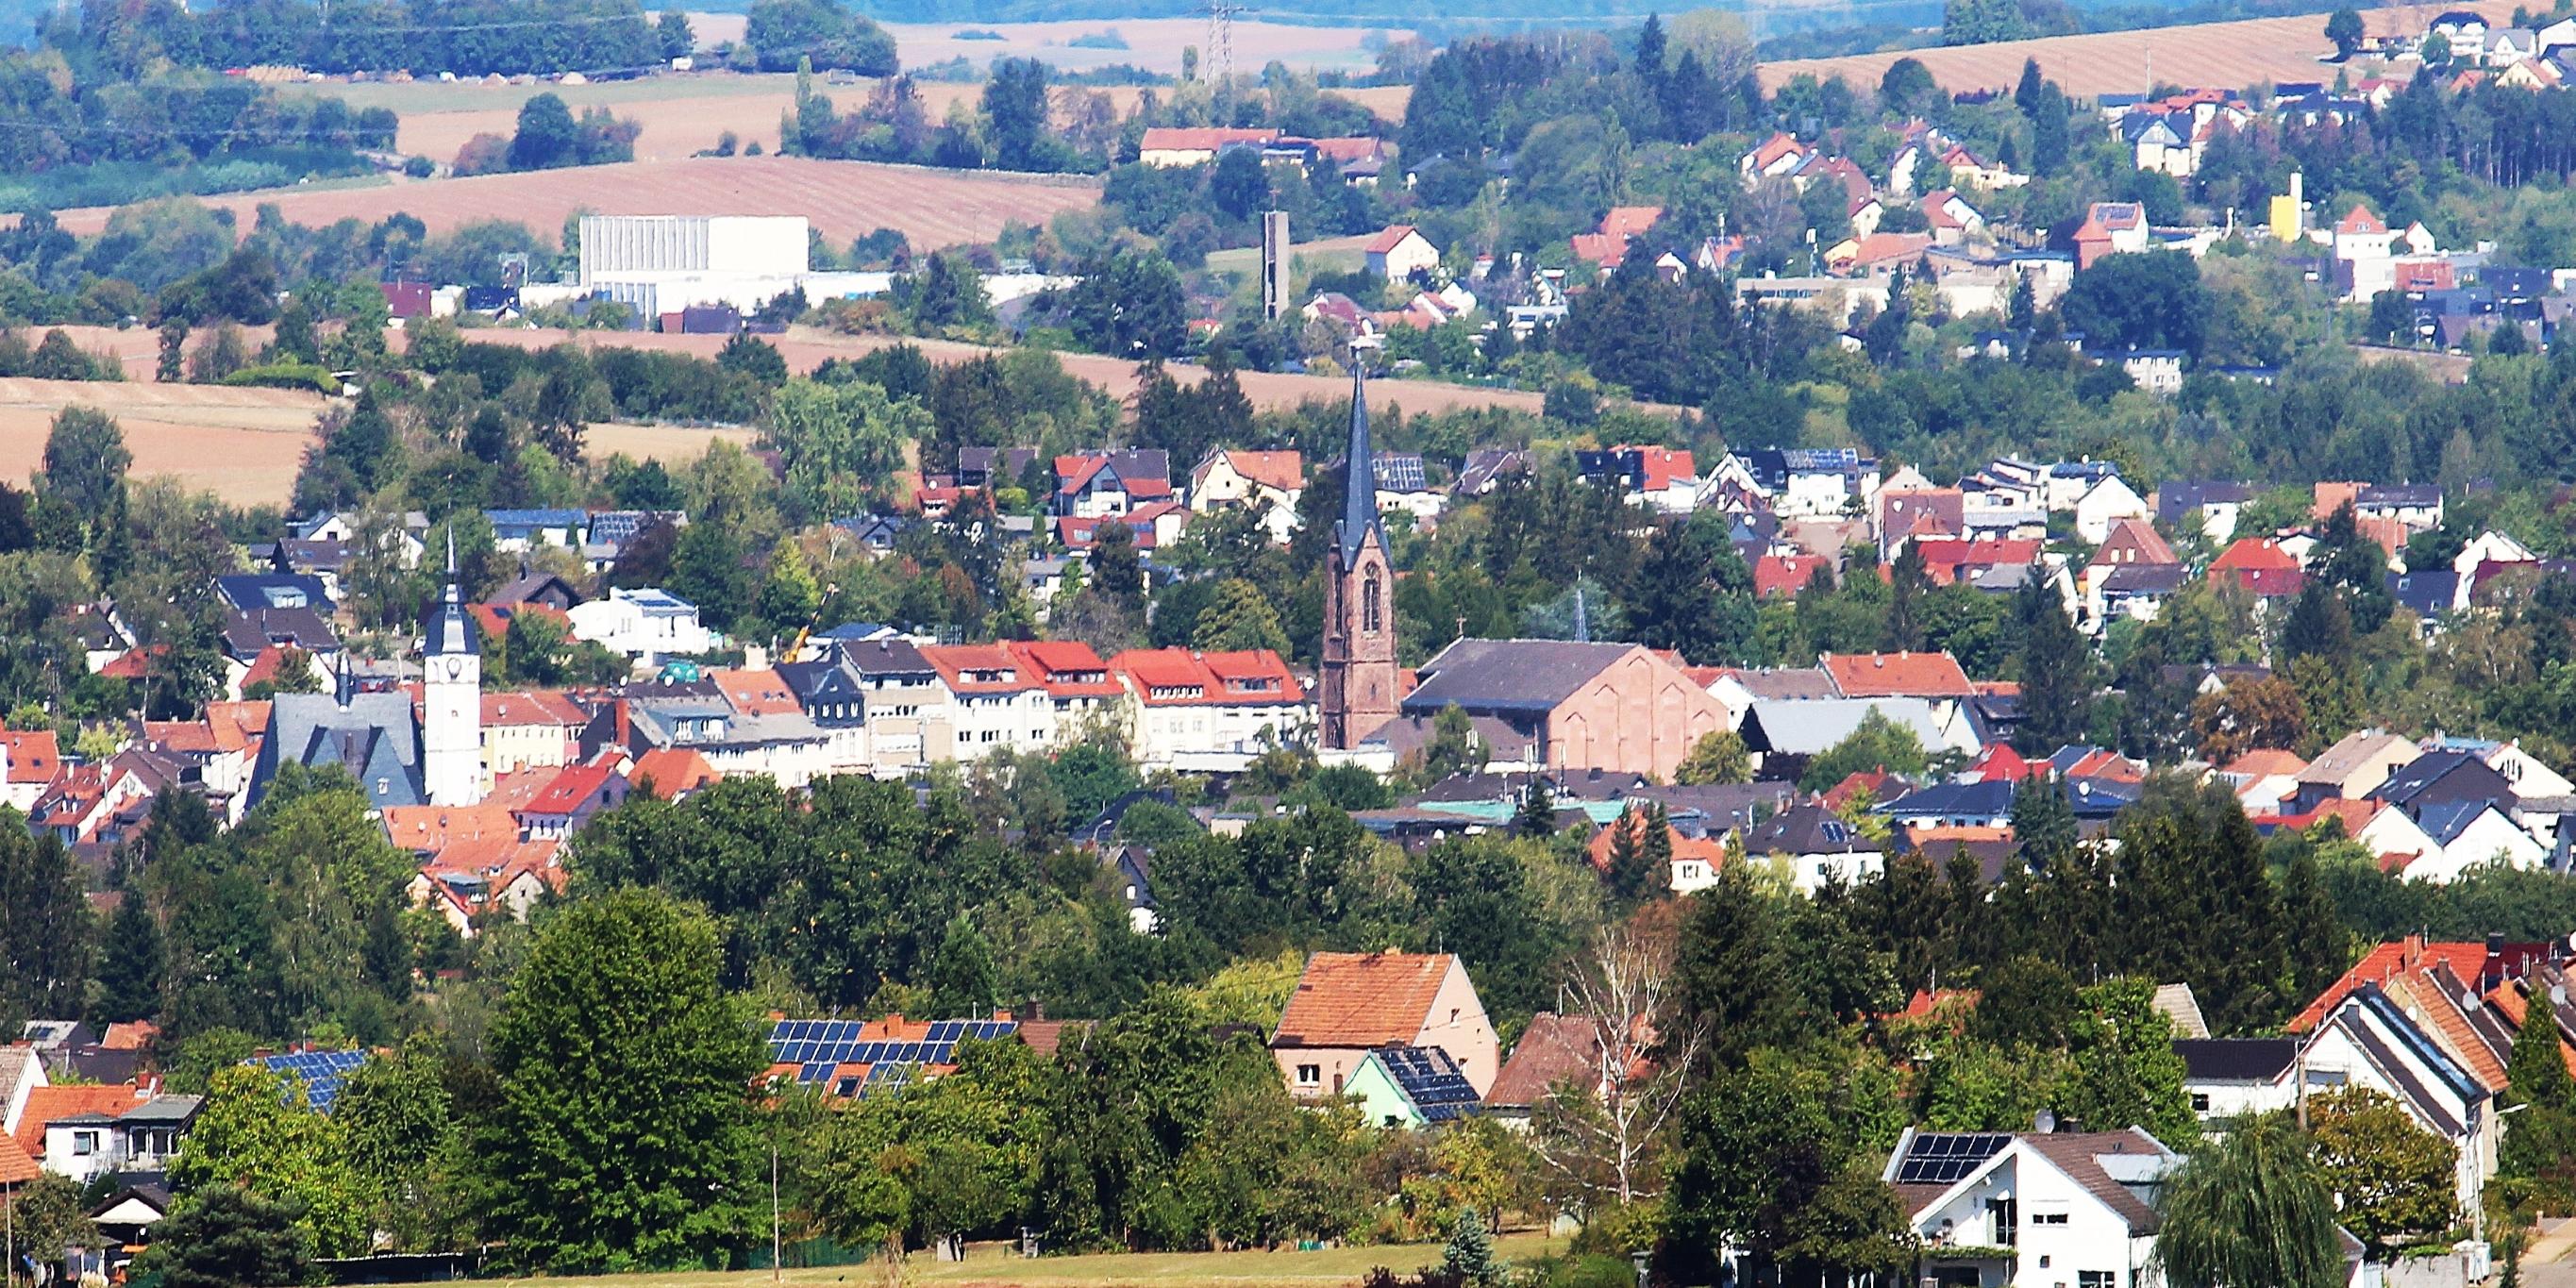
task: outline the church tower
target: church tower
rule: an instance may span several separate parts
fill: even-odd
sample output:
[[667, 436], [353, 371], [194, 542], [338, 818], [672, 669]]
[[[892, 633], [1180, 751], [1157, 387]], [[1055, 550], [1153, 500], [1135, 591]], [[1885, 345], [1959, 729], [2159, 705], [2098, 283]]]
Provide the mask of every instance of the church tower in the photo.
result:
[[466, 806], [478, 803], [483, 797], [479, 649], [477, 630], [462, 603], [452, 532], [448, 542], [447, 582], [441, 598], [425, 619], [423, 652], [424, 702], [422, 764], [424, 790], [430, 804], [443, 806]]
[[1320, 742], [1325, 749], [1351, 750], [1397, 714], [1396, 640], [1391, 601], [1393, 580], [1382, 523], [1375, 504], [1375, 480], [1360, 356], [1353, 354], [1354, 394], [1345, 465], [1345, 503], [1328, 559], [1320, 674]]

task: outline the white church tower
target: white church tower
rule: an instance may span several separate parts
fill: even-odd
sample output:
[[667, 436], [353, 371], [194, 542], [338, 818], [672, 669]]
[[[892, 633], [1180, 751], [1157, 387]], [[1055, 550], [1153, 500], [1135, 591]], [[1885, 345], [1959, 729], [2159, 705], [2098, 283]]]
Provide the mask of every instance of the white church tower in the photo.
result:
[[466, 806], [478, 803], [483, 797], [480, 683], [480, 660], [476, 627], [463, 607], [452, 532], [448, 540], [447, 582], [441, 598], [425, 620], [424, 656], [423, 786], [429, 802], [441, 806]]

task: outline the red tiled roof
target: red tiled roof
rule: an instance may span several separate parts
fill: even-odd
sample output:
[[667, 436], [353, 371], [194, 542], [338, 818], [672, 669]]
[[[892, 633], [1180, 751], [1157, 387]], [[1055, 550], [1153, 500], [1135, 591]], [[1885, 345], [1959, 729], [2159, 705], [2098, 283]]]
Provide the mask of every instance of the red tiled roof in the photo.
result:
[[1596, 233], [1574, 234], [1569, 240], [1572, 255], [1579, 260], [1596, 263], [1607, 269], [1617, 267], [1623, 262], [1629, 239], [1625, 237]]
[[1919, 254], [1933, 243], [1929, 233], [1874, 232], [1857, 240], [1849, 262], [1860, 267], [1903, 260]]
[[[2129, 517], [2115, 520], [2091, 562], [2096, 565], [2148, 564], [2153, 565], [2171, 564], [2178, 561], [2170, 545], [2143, 519]], [[2114, 559], [2106, 557], [2106, 552], [2127, 552], [2130, 557]]]
[[561, 691], [534, 690], [483, 694], [481, 700], [483, 726], [490, 727], [536, 726], [578, 728], [587, 722], [587, 715]]
[[15, 1143], [30, 1156], [43, 1158], [46, 1123], [89, 1113], [120, 1115], [144, 1101], [138, 1086], [128, 1083], [107, 1085], [91, 1084], [54, 1084], [31, 1088], [14, 1135]]
[[719, 689], [736, 712], [746, 715], [783, 715], [799, 713], [802, 709], [794, 693], [773, 669], [717, 669], [709, 672], [708, 677]]
[[2007, 743], [1995, 743], [1988, 746], [1967, 768], [1982, 781], [2020, 782], [2032, 775], [2031, 764]]
[[[1630, 810], [1599, 829], [1586, 849], [1589, 860], [1596, 871], [1609, 872], [1612, 846], [1620, 829], [1628, 830], [1642, 841], [1644, 818], [1638, 811]], [[1707, 862], [1713, 870], [1723, 864], [1726, 854], [1725, 844], [1717, 839], [1688, 837], [1667, 825], [1673, 857], [1677, 859], [1697, 859]]]
[[1230, 467], [1247, 480], [1289, 492], [1302, 491], [1304, 473], [1302, 453], [1295, 450], [1268, 450], [1264, 451], [1228, 451], [1223, 454]]
[[0, 1135], [0, 1187], [13, 1187], [35, 1179], [42, 1174], [42, 1168], [14, 1138]]
[[1822, 555], [1766, 555], [1757, 561], [1752, 571], [1754, 586], [1758, 598], [1779, 594], [1793, 598], [1810, 582], [1816, 571], [1830, 567], [1830, 561]]
[[2399, 942], [2380, 944], [2307, 1006], [2286, 1027], [2289, 1032], [2308, 1032], [2362, 983], [2382, 984], [2403, 972], [2440, 965], [2465, 982], [2481, 980], [2489, 953], [2484, 942], [2426, 942], [2411, 936]]
[[[1025, 674], [1022, 665], [1006, 646], [999, 644], [923, 645], [919, 651], [940, 675], [943, 681], [953, 693], [993, 694], [1025, 691], [1039, 687], [1034, 677]], [[1007, 672], [1012, 678], [998, 681], [969, 680], [964, 677], [970, 672]]]
[[1598, 231], [1606, 235], [1632, 237], [1646, 233], [1659, 222], [1664, 212], [1662, 206], [1619, 206], [1608, 209], [1598, 226]]
[[2353, 209], [2336, 224], [2335, 231], [2340, 234], [2374, 235], [2388, 232], [2388, 226], [2364, 205], [2357, 202]]
[[571, 815], [605, 789], [616, 772], [611, 768], [597, 763], [565, 766], [524, 808], [525, 813], [551, 815]]
[[1846, 697], [1971, 697], [1976, 693], [1957, 661], [1946, 652], [1902, 652], [1866, 654], [1825, 654], [1820, 661], [1840, 693]]
[[1455, 959], [1447, 954], [1315, 952], [1311, 957], [1285, 1008], [1274, 1039], [1279, 1046], [1363, 1048], [1415, 1041], [1427, 1023], [1433, 1002]]
[[1856, 797], [1866, 793], [1874, 800], [1887, 800], [1886, 788], [1895, 776], [1883, 770], [1855, 771], [1819, 795], [1818, 803], [1829, 809], [1838, 810]]
[[102, 1048], [110, 1050], [145, 1050], [160, 1033], [158, 1025], [152, 1022], [139, 1020], [130, 1022], [113, 1022], [108, 1025], [101, 1041]]
[[669, 800], [684, 792], [689, 792], [720, 780], [720, 776], [700, 752], [692, 748], [664, 747], [647, 751], [635, 761], [628, 771], [636, 790], [646, 792], [660, 799]]
[[521, 828], [508, 806], [486, 803], [469, 806], [393, 806], [382, 810], [382, 824], [392, 845], [413, 853], [438, 854], [456, 842], [494, 837], [517, 840]]
[[1054, 697], [1115, 697], [1124, 694], [1124, 688], [1108, 671], [1108, 664], [1087, 644], [1076, 641], [1011, 641], [1006, 646], [1013, 657], [1019, 661], [1022, 675], [1034, 679]]
[[7, 781], [14, 783], [48, 783], [56, 777], [61, 767], [57, 734], [51, 730], [36, 731], [0, 731], [0, 745], [7, 748]]
[[2272, 539], [2247, 537], [2235, 540], [2211, 564], [2212, 571], [2298, 570], [2299, 562]]
[[1756, 148], [1753, 154], [1753, 168], [1758, 171], [1766, 169], [1784, 157], [1804, 153], [1806, 149], [1797, 139], [1787, 133], [1776, 133]]
[[2221, 772], [2252, 777], [2283, 775], [2295, 776], [2307, 768], [2308, 762], [2289, 750], [2264, 748], [2246, 752], [2224, 767]]
[[1572, 1080], [1588, 1088], [1599, 1082], [1602, 1056], [1602, 1021], [1595, 1018], [1541, 1012], [1533, 1016], [1483, 1099], [1488, 1106], [1532, 1107], [1545, 1100], [1557, 1085]]
[[1366, 243], [1363, 251], [1368, 254], [1384, 254], [1391, 251], [1416, 232], [1415, 226], [1408, 224], [1395, 224], [1388, 226]]
[[1644, 491], [1659, 491], [1667, 489], [1677, 480], [1685, 481], [1697, 477], [1693, 453], [1686, 449], [1673, 449], [1648, 445], [1623, 445], [1613, 449], [1620, 454], [1635, 452], [1640, 460]]

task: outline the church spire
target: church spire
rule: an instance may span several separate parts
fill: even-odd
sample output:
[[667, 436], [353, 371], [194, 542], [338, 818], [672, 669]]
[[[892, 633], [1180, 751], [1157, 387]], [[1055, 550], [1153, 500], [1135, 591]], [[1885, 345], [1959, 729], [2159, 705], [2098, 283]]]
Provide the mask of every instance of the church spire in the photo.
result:
[[1376, 529], [1382, 549], [1386, 543], [1375, 501], [1374, 457], [1365, 398], [1363, 352], [1355, 347], [1352, 352], [1353, 391], [1352, 410], [1345, 462], [1345, 492], [1343, 516], [1336, 531], [1344, 568], [1350, 567], [1366, 533]]

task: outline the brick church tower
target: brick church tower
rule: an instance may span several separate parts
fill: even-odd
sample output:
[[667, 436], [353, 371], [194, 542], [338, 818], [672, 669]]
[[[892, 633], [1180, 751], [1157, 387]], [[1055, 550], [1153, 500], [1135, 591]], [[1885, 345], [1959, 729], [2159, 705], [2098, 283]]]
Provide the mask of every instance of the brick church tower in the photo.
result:
[[1376, 508], [1373, 460], [1360, 359], [1355, 353], [1353, 406], [1345, 463], [1345, 500], [1328, 561], [1320, 671], [1320, 743], [1326, 749], [1349, 750], [1397, 715], [1396, 640], [1391, 600], [1393, 579], [1384, 531]]

